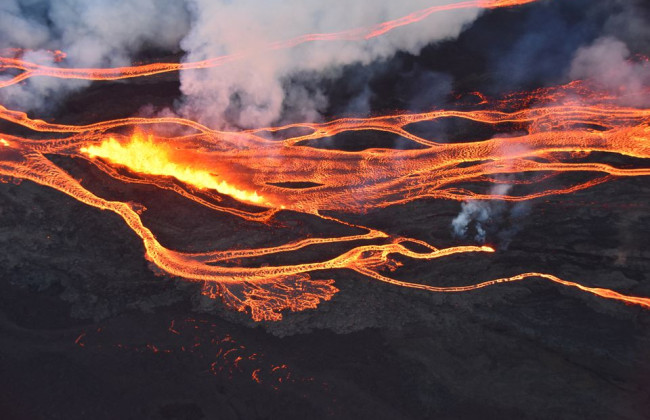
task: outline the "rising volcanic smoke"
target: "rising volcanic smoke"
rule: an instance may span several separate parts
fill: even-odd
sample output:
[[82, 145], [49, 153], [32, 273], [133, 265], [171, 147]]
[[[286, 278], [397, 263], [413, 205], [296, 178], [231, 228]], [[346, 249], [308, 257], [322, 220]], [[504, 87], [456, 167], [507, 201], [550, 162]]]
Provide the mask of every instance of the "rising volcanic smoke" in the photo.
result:
[[[336, 76], [343, 66], [355, 63], [366, 64], [393, 56], [398, 51], [416, 52], [429, 43], [456, 36], [487, 7], [499, 7], [533, 1], [480, 0], [451, 3], [447, 0], [400, 2], [357, 1], [352, 8], [348, 2], [288, 1], [259, 4], [255, 1], [206, 1], [198, 0], [154, 2], [150, 0], [127, 2], [116, 8], [112, 1], [98, 0], [91, 1], [75, 0], [63, 2], [13, 0], [1, 6], [0, 13], [0, 48], [25, 50], [21, 57], [27, 62], [58, 67], [57, 57], [49, 51], [63, 51], [67, 56], [63, 67], [117, 67], [133, 63], [144, 50], [185, 51], [183, 62], [187, 64], [222, 57], [224, 65], [199, 71], [182, 71], [180, 77], [183, 96], [176, 112], [216, 128], [234, 126], [249, 128], [290, 120], [318, 120], [328, 105], [327, 97], [316, 88], [312, 90], [291, 82], [291, 75], [313, 72], [318, 78]], [[32, 78], [24, 83], [2, 91], [3, 104], [24, 109], [41, 109], [56, 102], [62, 94], [89, 85], [81, 78], [74, 81], [46, 78]], [[241, 55], [245, 55], [247, 60], [230, 60]], [[337, 39], [346, 42], [326, 42]]]
[[[114, 67], [132, 64], [138, 55], [146, 49], [156, 49], [166, 51], [179, 51], [179, 44], [190, 28], [189, 14], [183, 2], [172, 0], [144, 0], [116, 2], [108, 0], [71, 0], [61, 1], [39, 0], [7, 0], [0, 3], [0, 51], [3, 56], [9, 56], [14, 51], [27, 61], [45, 65], [73, 67]], [[28, 110], [43, 110], [58, 104], [64, 95], [89, 85], [89, 81], [79, 80], [70, 81], [47, 78], [35, 78], [0, 92], [0, 98], [3, 104]], [[65, 62], [61, 61], [52, 51], [59, 51], [65, 54]], [[4, 74], [0, 80], [7, 78]]]
[[[411, 24], [408, 28], [396, 28], [378, 36], [379, 31], [391, 28], [374, 28], [375, 23], [406, 16], [417, 10], [448, 6], [448, 0], [397, 2], [355, 1], [353, 5], [343, 0], [323, 2], [317, 0], [272, 2], [259, 7], [259, 3], [251, 0], [226, 4], [207, 0], [192, 0], [189, 7], [192, 12], [192, 28], [181, 44], [187, 54], [183, 60], [190, 62], [208, 59], [213, 57], [249, 51], [261, 51], [247, 60], [199, 72], [182, 72], [181, 77], [181, 89], [186, 97], [180, 112], [215, 127], [222, 127], [228, 123], [247, 128], [271, 125], [283, 117], [295, 120], [319, 118], [320, 114], [327, 106], [327, 99], [321, 91], [310, 92], [300, 85], [291, 83], [290, 75], [313, 72], [322, 78], [337, 73], [342, 66], [355, 63], [368, 64], [376, 60], [390, 57], [398, 51], [417, 52], [429, 42], [457, 36], [464, 25], [468, 24], [478, 16], [481, 9], [470, 6], [450, 13], [434, 13], [426, 17], [426, 21]], [[269, 42], [296, 39], [305, 34], [320, 34], [332, 33], [336, 35], [318, 39], [351, 39], [350, 43], [315, 41], [289, 48], [267, 50]], [[282, 115], [285, 109], [299, 110], [299, 115]], [[411, 18], [417, 21], [426, 15], [422, 14]], [[354, 31], [349, 28], [369, 28]]]

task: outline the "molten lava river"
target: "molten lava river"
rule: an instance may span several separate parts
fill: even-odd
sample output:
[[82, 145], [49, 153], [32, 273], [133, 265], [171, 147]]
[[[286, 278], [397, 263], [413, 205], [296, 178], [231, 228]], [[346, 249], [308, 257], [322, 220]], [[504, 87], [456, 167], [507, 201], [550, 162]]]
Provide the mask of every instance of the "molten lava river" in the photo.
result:
[[[650, 175], [650, 109], [628, 106], [624, 96], [604, 93], [586, 79], [555, 87], [490, 99], [477, 92], [460, 96], [456, 105], [423, 113], [399, 113], [362, 118], [345, 118], [235, 131], [218, 131], [189, 119], [173, 117], [149, 118], [133, 117], [81, 125], [69, 125], [35, 119], [23, 112], [0, 106], [0, 116], [8, 126], [20, 126], [20, 136], [0, 133], [0, 173], [4, 180], [27, 180], [56, 189], [90, 206], [116, 213], [143, 242], [147, 260], [169, 276], [203, 284], [203, 294], [220, 299], [231, 308], [249, 313], [254, 320], [281, 320], [284, 310], [303, 311], [331, 298], [339, 291], [330, 276], [340, 270], [351, 270], [363, 276], [398, 287], [418, 289], [423, 293], [461, 293], [535, 277], [587, 293], [584, 299], [605, 298], [650, 309], [650, 298], [625, 294], [607, 288], [587, 287], [577, 279], [561, 278], [562, 273], [524, 272], [514, 276], [443, 286], [417, 279], [398, 279], [397, 269], [413, 260], [429, 260], [434, 271], [435, 260], [465, 253], [467, 259], [480, 253], [493, 253], [495, 248], [478, 244], [441, 248], [417, 238], [398, 236], [360, 222], [367, 213], [420, 200], [478, 200], [524, 201], [552, 195], [569, 194], [624, 177], [640, 177]], [[216, 214], [223, 214], [265, 227], [281, 226], [287, 214], [317, 218], [349, 235], [313, 234], [264, 247], [239, 247], [192, 250], [171, 249], [147, 224], [147, 207], [134, 201], [102, 198], [87, 181], [79, 179], [58, 163], [64, 158], [87, 162], [120, 185], [145, 184], [177, 194]], [[0, 88], [22, 83], [31, 77], [70, 78], [101, 81], [141, 77], [167, 72], [192, 71], [223, 65], [256, 52], [245, 52], [195, 63], [158, 63], [125, 68], [87, 69], [43, 66], [23, 60], [19, 51], [0, 60], [5, 77]], [[422, 19], [432, 13], [460, 7], [508, 7], [533, 1], [469, 1], [445, 7], [439, 5], [381, 25], [328, 34], [311, 34], [267, 45], [269, 49], [289, 48], [311, 42], [360, 42]], [[414, 126], [451, 119], [467, 120], [499, 135], [488, 139], [468, 136], [464, 141], [446, 142], [417, 135]], [[338, 135], [360, 132], [396, 135], [411, 146], [377, 148], [334, 147], [327, 141]], [[324, 245], [337, 255], [310, 253], [314, 260], [280, 264], [256, 264], [254, 259], [273, 255], [290, 257]], [[495, 194], [491, 187], [506, 180], [515, 186], [511, 193]], [[615, 165], [613, 156], [620, 160], [628, 159], [636, 164]], [[648, 95], [644, 92], [627, 92], [628, 96]]]

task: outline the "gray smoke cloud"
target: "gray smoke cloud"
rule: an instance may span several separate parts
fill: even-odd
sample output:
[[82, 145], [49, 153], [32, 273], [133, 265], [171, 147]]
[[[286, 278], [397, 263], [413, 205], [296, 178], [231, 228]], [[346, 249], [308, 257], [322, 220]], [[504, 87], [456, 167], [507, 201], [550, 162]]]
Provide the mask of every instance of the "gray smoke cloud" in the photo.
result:
[[[500, 200], [481, 201], [477, 200], [469, 200], [461, 204], [461, 211], [452, 221], [452, 232], [455, 237], [464, 239], [469, 238], [482, 244], [488, 241], [495, 241], [501, 249], [506, 249], [516, 234], [521, 228], [524, 219], [530, 211], [530, 205], [524, 202], [518, 202], [513, 204]], [[494, 184], [489, 190], [489, 194], [496, 195], [507, 195], [512, 189], [512, 184]]]
[[620, 95], [625, 104], [635, 106], [646, 106], [650, 104], [650, 100], [644, 92], [650, 85], [650, 66], [646, 60], [636, 61], [631, 60], [630, 51], [625, 43], [613, 37], [607, 36], [599, 38], [592, 44], [578, 49], [570, 67], [569, 76], [572, 80], [579, 79], [585, 79], [597, 83], [599, 87]]
[[[110, 67], [133, 64], [139, 53], [159, 49], [168, 52], [185, 51], [185, 63], [227, 54], [256, 51], [245, 58], [218, 68], [198, 71], [185, 71], [180, 74], [183, 98], [176, 104], [178, 113], [216, 127], [249, 127], [300, 119], [318, 120], [330, 105], [332, 91], [325, 92], [317, 83], [304, 83], [304, 78], [333, 80], [345, 74], [341, 69], [354, 64], [370, 68], [369, 64], [391, 59], [399, 51], [417, 56], [422, 47], [436, 41], [454, 39], [481, 14], [481, 9], [466, 9], [436, 13], [419, 22], [393, 31], [368, 41], [320, 41], [282, 50], [270, 51], [264, 47], [271, 43], [310, 33], [326, 33], [367, 26], [400, 17], [424, 8], [452, 3], [457, 0], [414, 0], [407, 2], [360, 0], [355, 1], [279, 0], [268, 1], [250, 0], [5, 0], [0, 3], [0, 48], [21, 48], [30, 50], [23, 58], [37, 63], [75, 67]], [[616, 81], [632, 90], [640, 83], [647, 83], [647, 65], [631, 65], [626, 60], [628, 51], [648, 50], [650, 31], [647, 22], [649, 9], [643, 0], [576, 0], [572, 2], [541, 2], [529, 8], [520, 25], [506, 24], [509, 37], [480, 31], [480, 37], [470, 41], [477, 47], [474, 55], [484, 55], [500, 65], [493, 74], [499, 75], [500, 81], [489, 80], [489, 86], [524, 85], [531, 80], [560, 84], [559, 74], [570, 74], [572, 78], [600, 78], [611, 85]], [[0, 99], [4, 105], [25, 110], [46, 108], [56, 104], [64, 94], [88, 85], [86, 81], [71, 81], [34, 77], [23, 84], [0, 91]], [[346, 109], [338, 104], [336, 110], [358, 114], [370, 113], [374, 97], [373, 88], [362, 85]], [[55, 63], [52, 55], [44, 50], [63, 50], [68, 56], [64, 63]], [[419, 102], [427, 95], [416, 95], [409, 99], [415, 109], [425, 109], [428, 104]], [[433, 97], [446, 86], [437, 87], [424, 80], [423, 84], [431, 87]], [[602, 77], [617, 66], [624, 67], [613, 77]], [[566, 72], [567, 57], [574, 60]], [[451, 81], [435, 81], [451, 85]], [[413, 79], [424, 77], [415, 73]]]
[[[453, 236], [464, 239], [470, 238], [479, 243], [484, 243], [489, 240], [497, 243], [501, 249], [506, 249], [509, 245], [516, 233], [520, 230], [522, 222], [530, 210], [529, 204], [525, 202], [510, 203], [503, 200], [467, 200], [461, 204], [461, 209], [459, 213], [451, 222]], [[506, 196], [512, 191], [514, 179], [513, 175], [496, 174], [496, 179], [500, 182], [492, 184], [488, 190], [487, 194], [495, 196]], [[501, 160], [497, 163], [504, 168], [509, 168], [512, 164], [512, 160], [526, 155], [528, 148], [521, 146], [510, 146], [506, 144], [500, 149]], [[511, 137], [516, 135], [510, 135], [497, 137]]]
[[[117, 67], [131, 64], [138, 53], [146, 49], [178, 50], [180, 41], [189, 31], [190, 18], [184, 2], [172, 0], [3, 0], [0, 4], [0, 49], [17, 48], [29, 50], [22, 56], [25, 60], [47, 65], [57, 66], [53, 55], [46, 50], [60, 50], [66, 53], [65, 66], [74, 67]], [[65, 94], [88, 85], [86, 81], [70, 81], [41, 77], [29, 79], [25, 83], [0, 90], [0, 99], [4, 105], [27, 110], [41, 109], [54, 103]]]
[[[452, 221], [453, 232], [456, 237], [465, 238], [471, 234], [470, 227], [475, 230], [473, 237], [474, 240], [480, 243], [485, 243], [486, 239], [487, 231], [497, 218], [500, 218], [505, 209], [505, 204], [501, 201], [487, 201], [469, 200], [461, 204], [461, 211]], [[489, 194], [500, 195], [506, 195], [512, 186], [508, 184], [499, 184], [490, 188]]]
[[[367, 41], [331, 41], [310, 43], [279, 51], [265, 51], [263, 47], [272, 41], [287, 40], [303, 34], [330, 32], [371, 25], [406, 15], [414, 11], [439, 4], [450, 4], [449, 0], [417, 0], [406, 2], [358, 0], [352, 3], [346, 0], [333, 0], [326, 2], [315, 0], [258, 2], [253, 0], [228, 1], [189, 0], [192, 17], [192, 28], [181, 44], [187, 55], [184, 61], [196, 61], [231, 53], [261, 50], [246, 59], [208, 70], [181, 72], [181, 89], [185, 98], [180, 110], [182, 114], [215, 127], [222, 127], [231, 124], [242, 127], [265, 126], [282, 119], [287, 110], [301, 110], [305, 117], [315, 119], [327, 105], [325, 95], [320, 91], [305, 92], [302, 85], [290, 83], [291, 75], [302, 72], [316, 72], [323, 77], [331, 77], [343, 66], [355, 63], [368, 64], [376, 60], [389, 57], [400, 51], [416, 53], [429, 42], [457, 36], [466, 25], [473, 21], [481, 11], [477, 9], [466, 9], [434, 14], [423, 21]], [[364, 108], [364, 96], [355, 107]]]
[[[244, 58], [223, 66], [199, 71], [183, 71], [180, 75], [182, 97], [177, 106], [177, 113], [216, 127], [253, 127], [291, 119], [318, 120], [328, 106], [328, 96], [317, 87], [299, 82], [302, 74], [331, 79], [339, 75], [344, 66], [356, 63], [363, 65], [391, 57], [398, 51], [415, 53], [431, 42], [455, 37], [482, 12], [476, 8], [435, 13], [422, 21], [369, 40], [312, 42], [292, 48], [268, 51], [269, 42], [282, 41], [309, 33], [328, 33], [373, 25], [433, 6], [451, 4], [451, 0], [415, 0], [407, 2], [357, 0], [352, 4], [346, 0], [319, 1], [315, 0], [260, 1], [256, 0], [4, 0], [0, 6], [0, 48], [19, 48], [28, 50], [23, 57], [27, 60], [46, 65], [74, 67], [114, 67], [132, 64], [139, 53], [146, 50], [185, 51], [184, 63], [230, 54], [253, 51]], [[1, 90], [0, 99], [4, 105], [25, 110], [40, 110], [55, 105], [65, 94], [88, 85], [87, 81], [69, 81], [50, 78], [31, 78], [26, 83]], [[367, 109], [370, 96], [367, 89], [366, 97], [360, 96], [352, 109]], [[67, 54], [66, 60], [60, 64], [45, 50], [61, 50]], [[10, 73], [0, 76], [9, 79]]]

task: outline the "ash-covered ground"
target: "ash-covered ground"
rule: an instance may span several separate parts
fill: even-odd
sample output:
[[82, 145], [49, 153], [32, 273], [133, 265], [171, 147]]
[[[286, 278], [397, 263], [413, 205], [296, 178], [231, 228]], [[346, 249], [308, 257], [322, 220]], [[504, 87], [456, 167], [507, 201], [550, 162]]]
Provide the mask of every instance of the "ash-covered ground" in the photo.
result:
[[[200, 294], [201, 285], [165, 276], [147, 264], [140, 239], [115, 214], [90, 208], [59, 192], [25, 181], [0, 183], [0, 355], [0, 410], [7, 419], [249, 419], [254, 418], [465, 419], [489, 418], [650, 419], [650, 312], [537, 279], [456, 294], [437, 294], [385, 285], [349, 271], [330, 273], [340, 292], [314, 310], [283, 314], [283, 321], [257, 323]], [[629, 295], [650, 296], [650, 183], [643, 177], [614, 180], [570, 195], [552, 196], [519, 204], [495, 204], [485, 239], [497, 248], [496, 254], [454, 256], [430, 262], [408, 261], [399, 273], [402, 278], [429, 284], [460, 285], [532, 271], [548, 273], [592, 287], [606, 287]], [[578, 6], [534, 6], [485, 14], [456, 40], [427, 46], [420, 56], [401, 54], [368, 70], [349, 65], [339, 78], [317, 81], [331, 96], [329, 115], [352, 111], [348, 105], [361, 97], [376, 114], [397, 109], [421, 110], [451, 100], [452, 93], [478, 90], [496, 93], [559, 83], [576, 46], [548, 51], [542, 47], [521, 55], [523, 33], [532, 33], [543, 39], [565, 35], [566, 44], [588, 43], [606, 23], [605, 6], [596, 17], [578, 15]], [[189, 249], [206, 245], [241, 248], [272, 242], [282, 243], [297, 234], [336, 229], [306, 215], [281, 212], [282, 227], [255, 225], [205, 209], [173, 193], [146, 185], [117, 183], [86, 162], [60, 158], [55, 162], [105, 195], [139, 200], [148, 207], [145, 219], [165, 246]], [[180, 93], [174, 75], [121, 83], [97, 83], [70, 98], [45, 118], [79, 124], [132, 115], [146, 105], [171, 106]], [[457, 201], [421, 200], [360, 215], [336, 215], [393, 234], [421, 239], [439, 247], [476, 243], [474, 223], [465, 238], [453, 235], [452, 222], [462, 209]], [[417, 83], [441, 84], [447, 73], [455, 75], [449, 91], [432, 89], [426, 102], [419, 101]], [[379, 139], [366, 135], [342, 140], [356, 149], [391, 142], [403, 147], [399, 139]], [[435, 133], [456, 142], [460, 128], [451, 122]], [[519, 73], [519, 79], [506, 77], [507, 63], [534, 70]], [[296, 258], [308, 260], [322, 256], [322, 248], [301, 252]], [[557, 25], [552, 29], [530, 31], [537, 21]], [[502, 51], [503, 67], [494, 65], [496, 51]], [[355, 83], [371, 88], [366, 93], [357, 90]], [[317, 83], [305, 75], [298, 83]], [[19, 129], [3, 123], [2, 132]], [[492, 28], [510, 28], [499, 35]]]

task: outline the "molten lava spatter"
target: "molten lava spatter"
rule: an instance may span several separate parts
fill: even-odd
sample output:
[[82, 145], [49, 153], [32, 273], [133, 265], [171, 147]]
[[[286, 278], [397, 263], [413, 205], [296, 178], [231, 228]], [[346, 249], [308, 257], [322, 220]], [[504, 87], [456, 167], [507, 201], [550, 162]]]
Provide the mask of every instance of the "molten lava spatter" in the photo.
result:
[[241, 201], [256, 204], [267, 204], [264, 198], [260, 196], [255, 192], [245, 191], [237, 188], [223, 179], [219, 179], [219, 175], [210, 173], [209, 171], [195, 168], [192, 161], [181, 162], [175, 151], [165, 144], [156, 144], [151, 134], [145, 139], [142, 134], [136, 133], [128, 143], [124, 144], [119, 143], [112, 137], [98, 145], [90, 145], [79, 150], [92, 158], [99, 157], [104, 158], [113, 163], [125, 166], [138, 173], [154, 175], [170, 176], [201, 189], [212, 189], [219, 193], [228, 195]]
[[[476, 105], [459, 104], [456, 108], [415, 114], [398, 114], [367, 118], [346, 118], [323, 123], [303, 123], [235, 132], [214, 130], [187, 119], [173, 117], [116, 119], [82, 126], [60, 124], [29, 118], [25, 113], [0, 106], [0, 119], [40, 133], [53, 133], [49, 139], [40, 134], [38, 140], [3, 134], [0, 143], [0, 175], [33, 181], [57, 189], [90, 206], [118, 213], [143, 242], [147, 259], [169, 274], [204, 284], [203, 292], [238, 310], [249, 312], [254, 320], [280, 320], [284, 309], [297, 311], [316, 307], [321, 301], [330, 299], [338, 290], [324, 272], [347, 269], [389, 284], [434, 292], [463, 292], [534, 277], [606, 298], [650, 308], [650, 298], [630, 296], [607, 289], [584, 286], [549, 274], [533, 272], [473, 284], [445, 287], [398, 280], [387, 275], [406, 259], [433, 260], [455, 254], [490, 253], [495, 250], [487, 246], [461, 246], [440, 249], [417, 239], [398, 236], [326, 215], [326, 211], [358, 213], [427, 198], [519, 201], [556, 194], [567, 194], [621, 177], [650, 176], [649, 167], [617, 167], [600, 159], [604, 155], [619, 155], [643, 160], [650, 159], [650, 110], [619, 105], [623, 99], [591, 89], [587, 83], [574, 82], [564, 86], [515, 95], [494, 102], [480, 94], [473, 94], [482, 100]], [[217, 212], [226, 212], [253, 223], [270, 224], [280, 211], [294, 211], [346, 226], [359, 233], [332, 237], [313, 236], [263, 248], [184, 252], [164, 247], [142, 220], [143, 207], [133, 202], [112, 201], [96, 195], [49, 159], [53, 155], [85, 159], [110, 176], [123, 183], [146, 183], [170, 190]], [[144, 76], [161, 72], [212, 66], [244, 56], [240, 55], [187, 64], [158, 64], [116, 69], [70, 69], [38, 66], [13, 58], [0, 59], [2, 68], [23, 70], [4, 86], [35, 76], [101, 80]], [[285, 48], [312, 40], [360, 39], [378, 36], [394, 28], [423, 19], [430, 13], [462, 7], [506, 7], [533, 1], [483, 0], [430, 8], [404, 18], [371, 27], [332, 34], [307, 35], [268, 48]], [[508, 132], [510, 136], [448, 143], [413, 134], [413, 125], [448, 118], [470, 120]], [[319, 148], [316, 141], [356, 131], [392, 133], [414, 143], [414, 149], [376, 148], [354, 151]], [[307, 263], [253, 266], [233, 263], [238, 260], [294, 252], [325, 244], [347, 247], [334, 256]], [[485, 184], [496, 183], [503, 174], [529, 174], [509, 182], [532, 188], [523, 194], [486, 192]], [[186, 131], [183, 136], [165, 137], [154, 133], [158, 125], [182, 126]], [[299, 128], [304, 134], [277, 140], [264, 135], [285, 133]], [[586, 176], [577, 181], [558, 180], [558, 174], [582, 172]], [[246, 210], [225, 204], [222, 195], [249, 205]], [[547, 188], [549, 178], [554, 178], [555, 188]], [[125, 127], [136, 134], [123, 135]], [[419, 251], [412, 250], [408, 245], [418, 244]]]

